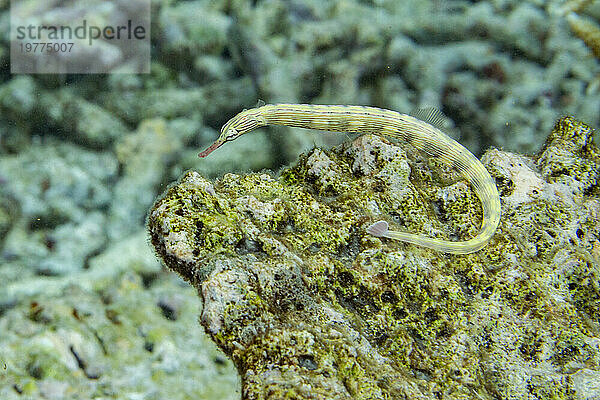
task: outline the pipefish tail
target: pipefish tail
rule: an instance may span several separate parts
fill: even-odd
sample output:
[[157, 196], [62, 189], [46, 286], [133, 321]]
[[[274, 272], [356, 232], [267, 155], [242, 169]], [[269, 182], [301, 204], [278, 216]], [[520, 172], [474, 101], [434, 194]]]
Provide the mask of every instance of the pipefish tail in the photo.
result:
[[495, 182], [480, 161], [464, 147], [434, 126], [436, 115], [432, 114], [429, 123], [410, 115], [373, 107], [361, 106], [337, 105], [275, 104], [242, 111], [231, 119], [222, 127], [220, 137], [198, 156], [205, 157], [225, 143], [257, 128], [268, 125], [278, 125], [339, 132], [368, 133], [397, 141], [404, 141], [416, 148], [432, 156], [438, 157], [445, 163], [457, 169], [460, 173], [471, 185], [482, 203], [483, 219], [479, 233], [472, 239], [456, 242], [432, 238], [422, 235], [390, 230], [387, 223], [383, 220], [376, 222], [367, 228], [367, 232], [374, 236], [394, 239], [430, 248], [441, 252], [457, 254], [467, 254], [475, 252], [486, 246], [494, 234], [500, 221], [501, 211], [499, 194]]

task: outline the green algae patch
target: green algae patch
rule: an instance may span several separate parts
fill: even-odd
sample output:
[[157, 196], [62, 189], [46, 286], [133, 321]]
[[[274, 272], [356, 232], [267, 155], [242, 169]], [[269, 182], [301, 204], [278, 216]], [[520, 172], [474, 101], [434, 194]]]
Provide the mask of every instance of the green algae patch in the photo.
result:
[[586, 194], [595, 195], [600, 194], [600, 151], [593, 141], [593, 129], [584, 123], [572, 117], [565, 117], [557, 121], [551, 133], [546, 140], [538, 156], [538, 162], [546, 179], [550, 182], [557, 182], [564, 183]]
[[472, 255], [450, 255], [396, 241], [372, 237], [365, 232], [368, 225], [383, 218], [396, 228], [452, 240], [464, 240], [476, 235], [481, 223], [481, 204], [471, 188], [437, 160], [423, 160], [423, 155], [368, 135], [330, 150], [314, 149], [278, 174], [227, 175], [211, 183], [195, 172], [188, 172], [157, 201], [147, 220], [153, 244], [167, 265], [195, 285], [205, 304], [199, 321], [217, 344], [232, 359], [241, 374], [244, 399], [291, 398], [295, 399], [498, 398], [525, 398], [534, 392], [538, 398], [576, 397], [589, 380], [600, 378], [600, 321], [598, 311], [600, 276], [600, 204], [597, 197], [598, 150], [592, 142], [592, 129], [569, 117], [559, 120], [541, 151], [534, 158], [492, 149], [482, 159], [502, 190], [502, 217], [497, 232], [488, 245]]

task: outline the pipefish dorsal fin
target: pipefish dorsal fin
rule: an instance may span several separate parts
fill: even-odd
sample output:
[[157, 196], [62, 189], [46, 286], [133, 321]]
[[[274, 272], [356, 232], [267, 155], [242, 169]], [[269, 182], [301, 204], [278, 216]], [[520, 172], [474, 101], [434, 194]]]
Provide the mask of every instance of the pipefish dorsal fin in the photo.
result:
[[412, 110], [409, 115], [428, 123], [441, 130], [445, 130], [449, 129], [452, 125], [451, 120], [440, 110], [434, 107], [427, 107], [423, 108], [417, 108]]
[[262, 99], [258, 99], [256, 104], [255, 108], [258, 108], [264, 106], [266, 103]]
[[444, 132], [448, 136], [454, 139], [454, 140], [458, 140], [460, 134], [455, 131], [453, 121], [448, 117], [440, 110], [434, 107], [427, 107], [423, 108], [417, 108], [412, 110], [409, 115], [428, 123]]

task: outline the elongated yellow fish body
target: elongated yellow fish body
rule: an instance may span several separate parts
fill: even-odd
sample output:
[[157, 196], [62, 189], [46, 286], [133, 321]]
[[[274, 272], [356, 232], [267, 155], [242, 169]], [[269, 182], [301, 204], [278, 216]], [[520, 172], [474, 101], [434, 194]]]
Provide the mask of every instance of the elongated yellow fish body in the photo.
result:
[[367, 228], [368, 233], [380, 237], [385, 237], [415, 244], [448, 253], [466, 254], [478, 251], [488, 243], [494, 234], [500, 221], [501, 211], [499, 194], [494, 181], [480, 161], [470, 152], [435, 126], [410, 115], [373, 107], [341, 105], [274, 104], [243, 111], [232, 118], [223, 126], [220, 137], [208, 148], [198, 156], [205, 157], [224, 143], [235, 139], [243, 134], [262, 126], [276, 125], [342, 132], [368, 133], [398, 141], [403, 141], [428, 154], [437, 157], [458, 170], [463, 177], [470, 183], [482, 203], [483, 217], [481, 229], [477, 236], [469, 240], [457, 242], [432, 238], [422, 235], [390, 230], [386, 221], [378, 221]]

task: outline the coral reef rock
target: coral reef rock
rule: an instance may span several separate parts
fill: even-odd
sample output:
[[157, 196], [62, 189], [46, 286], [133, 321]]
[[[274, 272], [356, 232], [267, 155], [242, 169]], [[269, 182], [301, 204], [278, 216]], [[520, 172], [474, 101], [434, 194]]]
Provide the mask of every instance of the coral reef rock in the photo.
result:
[[168, 399], [172, 400], [205, 399], [239, 400], [237, 379], [233, 367], [203, 333], [195, 318], [200, 302], [193, 294], [194, 290], [172, 275], [169, 279], [163, 275], [150, 283], [137, 273], [130, 271], [105, 279], [105, 287], [98, 291], [83, 289], [74, 282], [57, 295], [42, 294], [22, 301], [8, 309], [0, 309], [0, 398], [4, 400], [42, 399], [51, 400], [101, 399]]
[[532, 157], [491, 149], [482, 160], [497, 182], [502, 198], [503, 216], [495, 236], [483, 250], [469, 255], [451, 255], [401, 242], [369, 236], [365, 228], [375, 221], [385, 218], [394, 228], [458, 241], [475, 235], [481, 224], [481, 207], [477, 196], [452, 168], [403, 146], [366, 135], [330, 150], [314, 149], [279, 174], [255, 173], [243, 175], [227, 174], [214, 182], [190, 171], [164, 193], [151, 209], [148, 224], [154, 247], [167, 265], [193, 285], [204, 300], [200, 321], [217, 345], [233, 360], [241, 376], [243, 399], [483, 399], [600, 398], [600, 217], [599, 185], [600, 153], [592, 142], [592, 129], [568, 116], [558, 121], [539, 154]]

